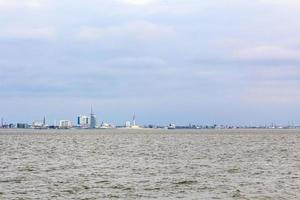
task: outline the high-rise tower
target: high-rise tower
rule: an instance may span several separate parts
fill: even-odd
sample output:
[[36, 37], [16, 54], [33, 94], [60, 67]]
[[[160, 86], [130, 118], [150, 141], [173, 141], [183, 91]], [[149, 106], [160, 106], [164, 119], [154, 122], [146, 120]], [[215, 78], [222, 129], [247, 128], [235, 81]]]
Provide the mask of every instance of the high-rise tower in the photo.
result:
[[96, 129], [97, 123], [96, 116], [93, 112], [93, 109], [91, 105], [90, 123], [90, 128], [94, 129], [95, 127]]
[[78, 115], [77, 118], [77, 126], [83, 128], [90, 128], [90, 117], [82, 115]]

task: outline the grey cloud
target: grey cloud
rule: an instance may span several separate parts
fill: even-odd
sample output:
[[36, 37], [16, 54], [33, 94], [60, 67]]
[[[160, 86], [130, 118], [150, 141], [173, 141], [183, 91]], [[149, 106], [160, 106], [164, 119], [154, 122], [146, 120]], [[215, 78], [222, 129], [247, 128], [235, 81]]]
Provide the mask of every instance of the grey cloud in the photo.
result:
[[[2, 105], [10, 105], [2, 108], [4, 115], [11, 116], [16, 115], [18, 110], [25, 110], [26, 105], [46, 111], [49, 115], [67, 118], [84, 111], [92, 102], [110, 120], [119, 122], [136, 110], [145, 121], [149, 121], [166, 123], [168, 119], [179, 122], [194, 121], [211, 121], [215, 119], [219, 122], [233, 121], [243, 122], [256, 117], [260, 122], [276, 115], [276, 106], [282, 112], [277, 120], [284, 120], [294, 113], [294, 109], [300, 108], [297, 89], [299, 85], [299, 26], [297, 20], [300, 16], [296, 8], [291, 8], [294, 2], [280, 2], [281, 6], [270, 1], [191, 1], [154, 1], [138, 5], [134, 5], [118, 1], [104, 1], [88, 0], [84, 2], [78, 0], [72, 1], [67, 0], [57, 1], [43, 0], [45, 1], [23, 1], [16, 5], [16, 1], [11, 1], [10, 5], [0, 4], [1, 15], [0, 34], [0, 93]], [[258, 113], [249, 111], [249, 107], [253, 110], [259, 107]], [[293, 108], [284, 103], [293, 103]], [[36, 114], [31, 114], [31, 118], [37, 118]], [[29, 3], [36, 2], [36, 7]]]

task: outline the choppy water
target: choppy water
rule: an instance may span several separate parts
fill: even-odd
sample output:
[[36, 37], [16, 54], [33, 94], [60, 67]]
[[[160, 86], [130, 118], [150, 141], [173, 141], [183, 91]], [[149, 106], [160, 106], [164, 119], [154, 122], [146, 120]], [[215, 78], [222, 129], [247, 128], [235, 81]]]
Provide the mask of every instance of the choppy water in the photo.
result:
[[300, 199], [300, 130], [233, 130], [189, 131], [145, 130], [141, 131], [107, 130], [88, 131], [68, 130], [64, 131], [0, 130], [0, 199], [6, 200], [23, 199], [138, 199], [256, 199], [266, 200], [271, 199]]

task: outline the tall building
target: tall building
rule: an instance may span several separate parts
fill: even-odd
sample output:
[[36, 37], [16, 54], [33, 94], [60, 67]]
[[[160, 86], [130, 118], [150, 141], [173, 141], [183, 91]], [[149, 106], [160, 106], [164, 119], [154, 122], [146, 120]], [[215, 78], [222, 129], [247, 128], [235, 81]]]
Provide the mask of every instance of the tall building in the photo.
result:
[[95, 128], [97, 127], [97, 121], [96, 116], [93, 112], [92, 106], [91, 108], [90, 121], [90, 128], [94, 129]]
[[78, 116], [77, 117], [77, 126], [78, 126], [82, 128], [89, 128], [90, 120], [90, 118], [88, 116], [80, 115]]

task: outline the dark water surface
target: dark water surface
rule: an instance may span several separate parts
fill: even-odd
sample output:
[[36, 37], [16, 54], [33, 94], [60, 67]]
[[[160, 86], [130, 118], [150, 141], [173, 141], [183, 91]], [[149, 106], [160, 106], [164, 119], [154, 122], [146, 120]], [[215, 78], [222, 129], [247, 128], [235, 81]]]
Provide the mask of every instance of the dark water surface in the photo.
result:
[[0, 200], [59, 199], [178, 199], [251, 199], [255, 200], [284, 199], [300, 199], [300, 130], [204, 130], [200, 131], [136, 130], [88, 130], [84, 131], [72, 130], [59, 131], [37, 130], [0, 130]]

